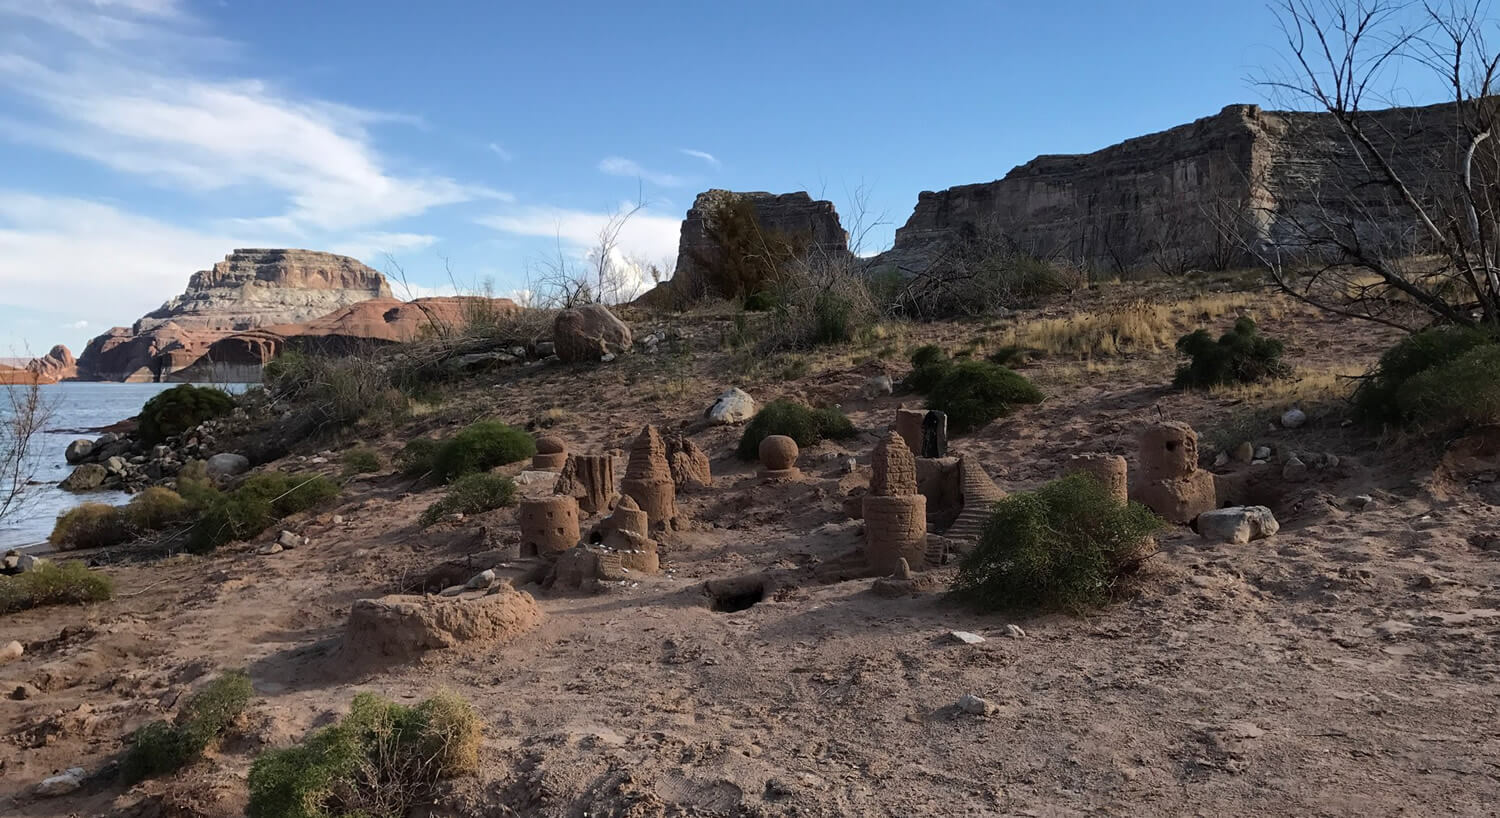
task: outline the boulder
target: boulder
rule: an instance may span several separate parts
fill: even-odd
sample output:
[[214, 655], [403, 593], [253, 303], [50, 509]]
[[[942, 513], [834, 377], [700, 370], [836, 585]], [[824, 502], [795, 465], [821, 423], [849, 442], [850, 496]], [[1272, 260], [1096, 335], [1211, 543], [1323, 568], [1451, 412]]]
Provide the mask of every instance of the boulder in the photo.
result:
[[127, 461], [123, 458], [119, 456], [113, 456], [106, 460], [103, 465], [109, 475], [119, 476], [124, 475], [127, 471]]
[[69, 476], [60, 482], [59, 487], [68, 491], [78, 492], [94, 490], [100, 487], [108, 475], [108, 471], [104, 466], [93, 463], [87, 463], [77, 466]]
[[608, 355], [622, 354], [632, 348], [632, 334], [630, 328], [602, 305], [592, 304], [561, 311], [554, 321], [554, 342], [558, 357], [565, 362], [596, 362]]
[[44, 779], [36, 786], [34, 791], [37, 796], [44, 797], [53, 797], [65, 795], [75, 792], [81, 787], [85, 772], [82, 768], [68, 768], [64, 773]]
[[250, 469], [250, 462], [245, 456], [233, 453], [220, 453], [209, 458], [206, 463], [206, 474], [209, 479], [218, 480], [242, 474]]
[[344, 647], [350, 661], [406, 661], [428, 650], [450, 648], [469, 641], [503, 642], [509, 641], [534, 628], [543, 616], [531, 595], [501, 584], [487, 592], [475, 592], [449, 597], [398, 595], [356, 601], [352, 607], [345, 634]]
[[0, 664], [4, 664], [21, 658], [25, 653], [23, 645], [18, 641], [13, 640], [0, 647]]
[[719, 395], [711, 406], [703, 414], [712, 424], [727, 425], [745, 422], [753, 417], [757, 408], [754, 399], [747, 393], [736, 387], [732, 387]]
[[65, 459], [68, 464], [75, 465], [88, 459], [94, 449], [94, 442], [87, 439], [78, 439], [69, 443], [65, 451]]
[[1239, 544], [1272, 536], [1278, 532], [1279, 525], [1270, 509], [1263, 506], [1240, 506], [1206, 511], [1197, 516], [1196, 527], [1200, 535], [1208, 540]]
[[1285, 412], [1281, 417], [1281, 424], [1283, 428], [1294, 429], [1301, 427], [1306, 423], [1307, 417], [1305, 413], [1297, 407], [1293, 407]]

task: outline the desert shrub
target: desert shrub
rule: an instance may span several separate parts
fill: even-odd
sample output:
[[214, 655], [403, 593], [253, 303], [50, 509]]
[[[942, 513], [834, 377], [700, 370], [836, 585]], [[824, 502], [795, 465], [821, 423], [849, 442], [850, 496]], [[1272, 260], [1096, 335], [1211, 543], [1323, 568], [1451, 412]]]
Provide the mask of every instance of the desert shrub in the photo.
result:
[[352, 448], [344, 452], [341, 458], [344, 476], [351, 476], [360, 474], [375, 473], [381, 471], [383, 466], [379, 453], [372, 448], [361, 446]]
[[477, 473], [460, 477], [448, 486], [444, 497], [429, 506], [421, 515], [420, 524], [424, 526], [431, 525], [451, 513], [475, 514], [515, 504], [516, 486], [510, 478], [486, 473]]
[[379, 425], [403, 419], [411, 409], [409, 399], [396, 387], [389, 370], [371, 354], [329, 355], [312, 355], [288, 348], [261, 370], [265, 389], [277, 400], [291, 401], [311, 412], [320, 424], [336, 427], [348, 426], [363, 422]]
[[935, 345], [924, 345], [913, 352], [910, 359], [913, 367], [904, 382], [906, 387], [912, 391], [924, 394], [930, 391], [952, 369], [952, 361], [943, 349]]
[[707, 240], [705, 247], [692, 249], [693, 262], [703, 271], [703, 283], [707, 292], [685, 294], [690, 298], [713, 296], [736, 299], [767, 292], [779, 282], [788, 266], [805, 255], [810, 244], [811, 234], [796, 234], [761, 228], [753, 204], [747, 197], [731, 194], [712, 203], [703, 224]]
[[173, 722], [158, 720], [138, 728], [131, 736], [130, 745], [120, 764], [120, 777], [128, 785], [152, 777], [173, 772], [198, 759], [240, 715], [253, 697], [254, 691], [248, 675], [242, 671], [233, 671], [222, 675], [210, 682], [191, 697]]
[[208, 420], [230, 414], [234, 407], [234, 398], [227, 393], [214, 387], [201, 387], [190, 384], [182, 384], [158, 394], [146, 402], [139, 415], [138, 436], [145, 445], [154, 445]]
[[84, 503], [60, 515], [49, 537], [49, 542], [62, 550], [111, 546], [127, 541], [133, 536], [132, 528], [125, 514], [117, 507], [102, 503]]
[[826, 291], [817, 294], [814, 299], [812, 309], [812, 320], [813, 324], [811, 336], [813, 345], [823, 345], [847, 343], [853, 340], [856, 332], [867, 322], [861, 322], [856, 314], [856, 306], [848, 296], [836, 292]]
[[130, 526], [137, 531], [156, 531], [180, 522], [186, 518], [190, 512], [189, 502], [177, 492], [163, 486], [152, 486], [132, 497], [122, 512]]
[[349, 714], [336, 724], [313, 733], [297, 746], [264, 752], [254, 763], [249, 774], [249, 802], [246, 814], [252, 818], [323, 818], [363, 816], [403, 816], [429, 800], [439, 781], [476, 771], [482, 723], [470, 704], [452, 695], [440, 694], [413, 707], [396, 704], [369, 693], [356, 694]]
[[1474, 347], [1455, 359], [1424, 370], [1406, 379], [1396, 392], [1394, 404], [1401, 420], [1408, 425], [1421, 431], [1436, 432], [1469, 428], [1500, 423], [1500, 345], [1486, 344]]
[[1139, 503], [1120, 504], [1102, 483], [1090, 476], [1074, 475], [1047, 484], [1034, 491], [1015, 493], [995, 504], [976, 548], [963, 558], [954, 585], [954, 593], [979, 609], [1057, 609], [1077, 611], [1108, 602], [1120, 578], [1134, 569], [1149, 552], [1152, 534], [1161, 529], [1162, 521]]
[[112, 596], [113, 580], [103, 573], [89, 570], [83, 562], [46, 560], [27, 572], [11, 576], [0, 576], [0, 613], [8, 613], [47, 605], [68, 604], [80, 604], [107, 600]]
[[496, 421], [480, 421], [466, 427], [442, 443], [434, 455], [432, 471], [439, 480], [447, 482], [464, 475], [486, 471], [492, 468], [530, 458], [536, 452], [534, 439], [524, 430]]
[[778, 307], [781, 303], [774, 292], [768, 289], [761, 289], [747, 295], [743, 303], [743, 310], [747, 312], [768, 312]]
[[[1087, 276], [1079, 270], [1019, 252], [998, 237], [970, 237], [969, 241], [955, 250], [939, 268], [930, 269], [920, 281], [903, 281], [897, 276], [900, 286], [891, 291], [886, 284], [882, 291], [891, 293], [897, 307], [912, 315], [928, 318], [983, 314], [1031, 302], [1046, 296], [1074, 291], [1088, 286]], [[876, 274], [877, 279], [894, 275], [895, 271], [884, 270]]]
[[760, 443], [768, 436], [783, 435], [793, 438], [801, 447], [811, 446], [824, 439], [846, 439], [855, 435], [856, 431], [849, 419], [836, 408], [813, 409], [785, 399], [770, 402], [760, 409], [746, 426], [737, 449], [738, 456], [746, 461], [758, 459]]
[[1496, 343], [1494, 337], [1480, 330], [1460, 327], [1436, 327], [1407, 336], [1384, 353], [1368, 377], [1364, 379], [1354, 393], [1353, 400], [1356, 415], [1367, 422], [1403, 425], [1411, 419], [1403, 409], [1403, 403], [1415, 409], [1424, 403], [1419, 397], [1410, 394], [1403, 402], [1401, 394], [1408, 380], [1429, 370], [1438, 369], [1464, 356], [1476, 348]]
[[238, 488], [230, 492], [200, 491], [196, 486], [186, 491], [194, 497], [190, 502], [201, 511], [190, 533], [187, 548], [194, 553], [206, 553], [229, 542], [254, 537], [280, 518], [320, 505], [338, 495], [339, 486], [324, 476], [261, 472], [246, 479]]
[[777, 303], [774, 318], [766, 327], [766, 334], [760, 345], [763, 351], [782, 349], [802, 349], [826, 345], [848, 343], [865, 334], [873, 327], [880, 316], [866, 281], [851, 264], [819, 261], [815, 263], [801, 262], [786, 266], [776, 287]]
[[1289, 375], [1289, 368], [1279, 360], [1285, 348], [1281, 341], [1260, 335], [1253, 319], [1241, 317], [1236, 320], [1233, 329], [1215, 341], [1207, 331], [1201, 328], [1181, 337], [1176, 344], [1178, 351], [1192, 359], [1178, 368], [1174, 381], [1177, 387], [1201, 389], [1235, 383], [1251, 383]]
[[422, 476], [432, 471], [438, 451], [442, 445], [440, 441], [429, 438], [414, 438], [406, 443], [396, 457], [396, 466], [403, 475], [414, 477]]
[[981, 427], [995, 419], [1009, 414], [1016, 405], [1040, 403], [1044, 396], [1025, 376], [985, 360], [965, 360], [952, 363], [928, 392], [927, 408], [942, 411], [947, 415], [950, 429], [956, 433], [964, 433]]

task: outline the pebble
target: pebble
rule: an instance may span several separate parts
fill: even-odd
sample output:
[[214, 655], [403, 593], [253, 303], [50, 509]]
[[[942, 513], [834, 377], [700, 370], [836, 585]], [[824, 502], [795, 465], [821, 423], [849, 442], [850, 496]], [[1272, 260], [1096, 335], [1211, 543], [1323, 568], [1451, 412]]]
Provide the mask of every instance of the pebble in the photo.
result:
[[342, 515], [334, 514], [331, 518], [331, 523], [334, 525], [341, 525], [344, 523], [344, 519]]
[[974, 715], [987, 715], [994, 711], [994, 706], [984, 699], [973, 694], [966, 694], [958, 701], [957, 705], [962, 712]]
[[1024, 638], [1026, 635], [1025, 631], [1019, 626], [1014, 624], [1007, 624], [1006, 627], [1007, 635], [1012, 638]]
[[276, 543], [286, 550], [291, 550], [307, 544], [307, 539], [289, 530], [281, 530]]
[[1225, 467], [1230, 461], [1230, 455], [1226, 452], [1220, 452], [1214, 462], [1214, 467]]
[[1306, 464], [1299, 458], [1294, 455], [1285, 462], [1282, 475], [1283, 479], [1288, 482], [1299, 482], [1303, 481], [1307, 478], [1308, 468]]
[[82, 768], [68, 768], [64, 773], [44, 779], [35, 787], [35, 792], [38, 796], [53, 797], [69, 794], [80, 788], [85, 772]]
[[857, 461], [855, 457], [847, 456], [841, 460], [841, 469], [843, 474], [853, 474], [857, 469]]
[[980, 644], [986, 641], [984, 637], [978, 635], [971, 632], [954, 630], [956, 631], [950, 631], [949, 635], [952, 639], [965, 644]]
[[1268, 446], [1262, 446], [1255, 449], [1253, 453], [1253, 459], [1261, 461], [1268, 461], [1272, 455], [1272, 449]]
[[13, 640], [0, 647], [0, 664], [3, 664], [20, 659], [24, 654], [24, 646], [18, 641]]
[[1303, 411], [1296, 407], [1293, 407], [1281, 415], [1281, 424], [1283, 428], [1294, 429], [1301, 427], [1306, 423], [1307, 417]]
[[256, 553], [263, 556], [273, 555], [279, 553], [285, 549], [278, 543], [272, 543], [258, 549]]
[[471, 578], [466, 584], [465, 588], [475, 590], [486, 589], [492, 586], [496, 580], [497, 576], [493, 569], [487, 569]]
[[1370, 495], [1366, 494], [1362, 494], [1351, 497], [1351, 502], [1357, 509], [1364, 510], [1373, 507], [1375, 503], [1374, 498]]
[[1240, 462], [1247, 463], [1256, 458], [1254, 446], [1248, 441], [1241, 443], [1234, 451], [1234, 458]]

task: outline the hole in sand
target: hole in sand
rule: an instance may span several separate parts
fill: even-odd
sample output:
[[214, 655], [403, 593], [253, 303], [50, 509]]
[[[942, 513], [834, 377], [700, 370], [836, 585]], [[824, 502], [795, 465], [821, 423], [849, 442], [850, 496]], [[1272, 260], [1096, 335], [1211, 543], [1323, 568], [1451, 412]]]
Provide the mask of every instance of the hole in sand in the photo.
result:
[[764, 600], [765, 596], [765, 584], [756, 584], [752, 586], [741, 585], [726, 587], [713, 592], [713, 599], [712, 610], [716, 612], [731, 613], [745, 610]]

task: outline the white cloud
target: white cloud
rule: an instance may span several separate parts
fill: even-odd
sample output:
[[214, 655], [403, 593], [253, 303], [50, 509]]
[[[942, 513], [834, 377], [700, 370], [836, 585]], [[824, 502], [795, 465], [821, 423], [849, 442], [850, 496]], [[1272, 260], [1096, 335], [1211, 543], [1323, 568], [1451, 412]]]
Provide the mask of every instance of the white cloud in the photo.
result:
[[358, 234], [332, 245], [331, 252], [358, 258], [366, 263], [376, 267], [380, 266], [377, 262], [383, 259], [386, 254], [396, 255], [404, 251], [412, 251], [426, 249], [437, 242], [437, 236], [413, 233], [368, 232]]
[[63, 324], [62, 328], [66, 329], [79, 330], [87, 329], [91, 323], [86, 320], [79, 320], [69, 323]]
[[671, 174], [655, 172], [647, 169], [633, 160], [620, 157], [607, 157], [599, 163], [599, 170], [606, 174], [640, 179], [655, 185], [663, 187], [681, 187], [689, 182], [687, 178]]
[[0, 190], [0, 304], [40, 312], [66, 311], [87, 316], [86, 322], [98, 327], [126, 323], [155, 308], [172, 295], [182, 291], [191, 272], [204, 268], [234, 247], [263, 244], [257, 237], [209, 235], [123, 212], [111, 205], [71, 198], [43, 196]]
[[692, 149], [683, 148], [679, 150], [682, 154], [699, 159], [715, 167], [721, 166], [721, 161], [712, 154], [704, 151]]
[[[509, 234], [556, 239], [562, 246], [568, 262], [592, 266], [597, 263], [601, 230], [635, 205], [627, 203], [614, 212], [592, 211], [542, 206], [521, 207], [479, 219], [480, 224]], [[631, 216], [620, 229], [608, 263], [620, 271], [635, 289], [642, 291], [653, 284], [649, 276], [649, 267], [676, 259], [681, 224], [679, 219], [642, 210]]]
[[505, 162], [511, 162], [515, 158], [513, 153], [509, 151], [501, 145], [495, 142], [488, 143], [488, 149]]

